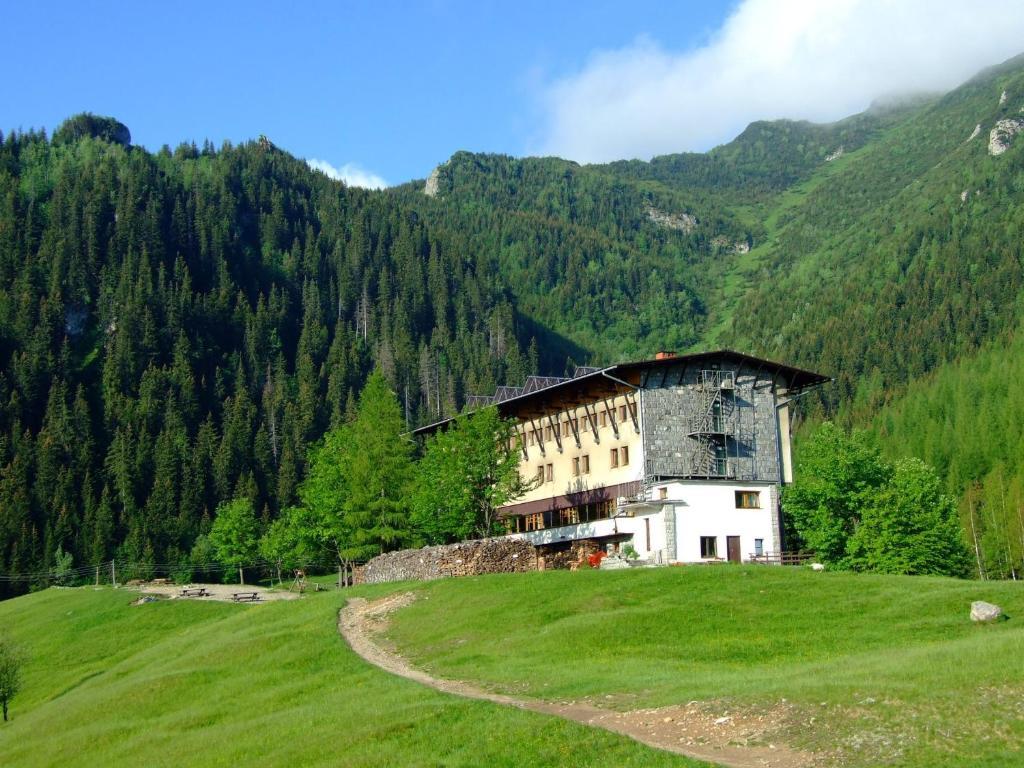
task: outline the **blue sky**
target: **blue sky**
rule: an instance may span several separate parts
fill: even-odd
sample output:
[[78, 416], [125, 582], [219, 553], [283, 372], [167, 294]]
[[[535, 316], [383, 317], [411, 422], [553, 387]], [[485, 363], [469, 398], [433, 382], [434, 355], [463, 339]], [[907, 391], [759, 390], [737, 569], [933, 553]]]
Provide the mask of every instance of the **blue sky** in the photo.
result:
[[426, 176], [432, 167], [460, 149], [523, 154], [537, 141], [538, 93], [546, 81], [579, 70], [592, 51], [622, 46], [645, 34], [676, 50], [696, 46], [721, 24], [730, 4], [707, 2], [475, 2], [155, 3], [22, 2], [7, 4], [3, 16], [6, 74], [0, 86], [0, 125], [2, 129], [56, 126], [66, 116], [84, 110], [115, 116], [130, 127], [134, 142], [153, 149], [187, 140], [238, 141], [265, 134], [283, 148], [301, 157], [321, 159], [337, 166], [353, 162], [393, 182]]
[[44, 3], [10, 2], [0, 15], [6, 70], [0, 83], [0, 130], [53, 127], [80, 110], [115, 116], [129, 126], [135, 142], [152, 150], [190, 140], [241, 141], [264, 134], [282, 148], [356, 184], [395, 183], [423, 176], [458, 149], [523, 154], [555, 154], [584, 163], [692, 150], [702, 151], [731, 139], [752, 120], [784, 117], [828, 122], [865, 109], [874, 98], [909, 92], [948, 90], [983, 68], [1024, 51], [1024, 5], [1010, 3], [997, 14], [982, 14], [961, 0], [681, 0], [616, 2], [552, 0], [380, 2], [100, 2], [53, 0]]

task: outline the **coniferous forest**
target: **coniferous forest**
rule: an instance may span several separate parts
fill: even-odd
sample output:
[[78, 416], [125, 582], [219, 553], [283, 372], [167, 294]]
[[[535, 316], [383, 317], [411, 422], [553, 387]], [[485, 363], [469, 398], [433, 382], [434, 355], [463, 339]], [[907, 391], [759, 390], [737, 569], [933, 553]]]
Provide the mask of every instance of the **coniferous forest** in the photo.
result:
[[[53, 131], [14, 131], [0, 140], [0, 574], [50, 571], [60, 550], [82, 564], [113, 559], [167, 564], [185, 560], [222, 501], [247, 496], [266, 525], [297, 501], [311, 444], [352, 417], [366, 377], [379, 367], [412, 427], [458, 411], [467, 396], [538, 373], [559, 375], [576, 364], [645, 357], [659, 348], [686, 350], [727, 346], [822, 371], [837, 381], [803, 406], [809, 424], [828, 416], [844, 426], [869, 428], [887, 456], [919, 456], [937, 467], [948, 491], [958, 496], [965, 535], [985, 576], [1015, 576], [1024, 562], [1024, 466], [1017, 392], [1018, 318], [1023, 286], [1024, 139], [993, 155], [988, 132], [1024, 108], [1024, 61], [1012, 60], [947, 94], [884, 106], [827, 126], [786, 121], [755, 123], [731, 143], [708, 152], [586, 167], [562, 160], [458, 153], [436, 170], [428, 196], [421, 180], [382, 192], [351, 188], [323, 176], [264, 137], [238, 146], [185, 143], [153, 152], [131, 144], [130, 130], [112, 118], [78, 115]], [[0, 585], [2, 596], [29, 588], [19, 582]]]

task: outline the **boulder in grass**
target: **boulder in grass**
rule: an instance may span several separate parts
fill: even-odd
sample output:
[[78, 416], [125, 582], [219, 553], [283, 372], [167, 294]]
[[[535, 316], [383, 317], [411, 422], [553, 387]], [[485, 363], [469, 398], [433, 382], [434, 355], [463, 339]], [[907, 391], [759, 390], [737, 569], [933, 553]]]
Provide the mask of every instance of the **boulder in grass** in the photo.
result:
[[1004, 615], [1002, 609], [997, 605], [983, 601], [974, 601], [971, 605], [970, 617], [973, 622], [991, 622], [1001, 619]]

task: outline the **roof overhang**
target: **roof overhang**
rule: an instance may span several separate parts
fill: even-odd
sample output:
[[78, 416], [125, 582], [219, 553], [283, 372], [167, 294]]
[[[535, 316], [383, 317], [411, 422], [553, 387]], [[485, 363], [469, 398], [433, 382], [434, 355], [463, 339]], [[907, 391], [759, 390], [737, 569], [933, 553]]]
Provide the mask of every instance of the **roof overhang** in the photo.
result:
[[[663, 357], [657, 359], [619, 363], [494, 403], [503, 417], [540, 418], [589, 403], [596, 399], [613, 397], [641, 388], [645, 382], [645, 374], [677, 367], [696, 367], [720, 361], [730, 361], [755, 368], [780, 380], [787, 392], [794, 393], [819, 386], [832, 380], [827, 376], [803, 369], [731, 350], [722, 350]], [[412, 435], [430, 434], [450, 423], [455, 417], [451, 417], [414, 429]]]

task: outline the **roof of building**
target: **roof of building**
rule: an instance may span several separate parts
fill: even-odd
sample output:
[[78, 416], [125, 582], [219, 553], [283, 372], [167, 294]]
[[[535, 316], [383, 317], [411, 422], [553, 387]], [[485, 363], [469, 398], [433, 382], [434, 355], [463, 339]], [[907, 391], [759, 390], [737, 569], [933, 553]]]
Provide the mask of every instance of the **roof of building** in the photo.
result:
[[[637, 387], [623, 378], [682, 365], [686, 367], [703, 362], [726, 360], [751, 365], [784, 378], [788, 392], [798, 392], [832, 381], [828, 376], [731, 350], [718, 350], [698, 353], [679, 355], [661, 352], [656, 359], [617, 363], [603, 368], [589, 367], [577, 367], [572, 377], [551, 377], [529, 376], [522, 387], [499, 386], [493, 396], [470, 395], [467, 399], [467, 407], [474, 409], [497, 404], [506, 416], [513, 411], [528, 411], [531, 405], [553, 397], [558, 399], [559, 405], [569, 408], [582, 403], [584, 390], [593, 391], [594, 382], [606, 383], [606, 396], [613, 396]], [[451, 421], [453, 416], [414, 430], [413, 434], [429, 433]]]

